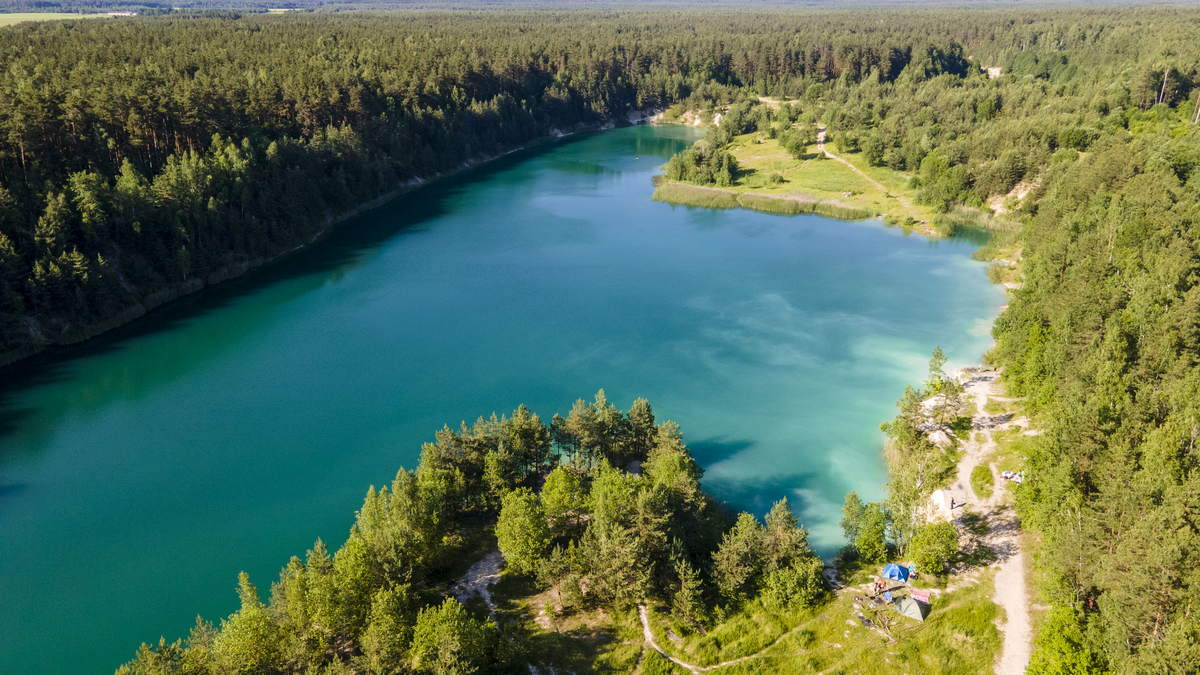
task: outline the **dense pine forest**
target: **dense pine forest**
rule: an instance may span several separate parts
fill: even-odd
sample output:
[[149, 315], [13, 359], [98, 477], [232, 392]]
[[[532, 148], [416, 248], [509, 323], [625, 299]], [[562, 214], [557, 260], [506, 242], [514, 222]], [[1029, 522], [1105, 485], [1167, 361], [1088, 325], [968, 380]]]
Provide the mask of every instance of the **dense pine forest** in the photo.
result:
[[[874, 165], [914, 173], [918, 199], [951, 220], [962, 206], [980, 210], [1022, 185], [1024, 198], [1007, 202], [1022, 229], [998, 242], [1019, 252], [1021, 283], [996, 325], [992, 359], [1044, 434], [1033, 437], [1017, 505], [1025, 527], [1038, 535], [1039, 596], [1051, 607], [1037, 634], [1032, 673], [1186, 672], [1200, 662], [1200, 449], [1200, 41], [1200, 11], [1169, 9], [829, 12], [764, 11], [418, 12], [396, 14], [184, 16], [24, 25], [0, 29], [0, 350], [12, 357], [89, 335], [309, 242], [353, 208], [397, 189], [560, 132], [625, 121], [631, 112], [672, 106], [727, 111], [707, 142], [667, 165], [672, 178], [720, 185], [739, 170], [721, 151], [732, 135], [758, 129], [802, 148], [819, 121], [839, 145]], [[813, 604], [825, 593], [819, 566], [785, 503], [761, 521], [727, 514], [699, 489], [699, 471], [673, 425], [657, 424], [644, 401], [622, 413], [600, 398], [546, 424], [526, 410], [437, 436], [415, 471], [401, 471], [392, 487], [369, 493], [347, 541], [333, 554], [322, 544], [285, 567], [265, 604], [247, 578], [241, 582], [242, 609], [217, 626], [200, 622], [187, 642], [143, 649], [127, 672], [463, 671], [522, 667], [522, 640], [444, 597], [457, 558], [493, 535], [513, 572], [565, 593], [564, 606], [624, 608], [652, 596], [701, 629], [716, 609], [764, 594], [779, 603]], [[893, 479], [888, 541], [863, 540], [860, 548], [908, 545], [905, 515], [933, 486], [899, 472]], [[915, 468], [926, 444], [895, 422], [889, 429]], [[793, 101], [783, 110], [759, 106], [760, 96]], [[883, 533], [883, 516], [873, 511], [871, 533]]]

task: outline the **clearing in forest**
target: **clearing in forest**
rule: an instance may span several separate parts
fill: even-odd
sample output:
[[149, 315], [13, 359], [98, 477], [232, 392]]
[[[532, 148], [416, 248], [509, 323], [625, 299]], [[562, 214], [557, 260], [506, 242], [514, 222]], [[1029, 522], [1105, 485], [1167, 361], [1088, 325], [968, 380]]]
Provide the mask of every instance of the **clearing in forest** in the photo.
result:
[[79, 19], [109, 18], [107, 14], [80, 14], [49, 12], [36, 12], [32, 13], [0, 13], [0, 27], [12, 25], [25, 22]]

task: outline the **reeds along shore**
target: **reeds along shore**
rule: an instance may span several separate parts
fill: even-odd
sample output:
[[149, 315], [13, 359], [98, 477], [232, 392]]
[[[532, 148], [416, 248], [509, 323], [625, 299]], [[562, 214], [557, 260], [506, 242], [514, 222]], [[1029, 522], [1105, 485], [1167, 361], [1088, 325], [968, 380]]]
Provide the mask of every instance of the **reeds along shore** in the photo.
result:
[[845, 220], [860, 220], [874, 217], [876, 213], [863, 209], [853, 208], [827, 201], [799, 198], [794, 196], [754, 194], [673, 182], [660, 181], [653, 195], [654, 200], [680, 205], [720, 209], [743, 208], [764, 212], [784, 215], [815, 214]]

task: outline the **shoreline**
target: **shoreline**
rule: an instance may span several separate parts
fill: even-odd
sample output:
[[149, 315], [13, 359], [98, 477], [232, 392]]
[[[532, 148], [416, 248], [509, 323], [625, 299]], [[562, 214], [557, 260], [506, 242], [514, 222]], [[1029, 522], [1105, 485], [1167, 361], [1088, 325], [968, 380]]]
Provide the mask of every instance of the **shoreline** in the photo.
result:
[[[489, 164], [512, 154], [571, 137], [577, 134], [610, 130], [617, 127], [653, 123], [662, 116], [659, 110], [635, 110], [615, 119], [609, 119], [593, 124], [581, 124], [567, 131], [553, 127], [544, 135], [498, 154], [469, 160], [450, 170], [425, 177], [412, 177], [378, 196], [342, 213], [324, 216], [316, 233], [305, 241], [270, 256], [249, 259], [228, 265], [201, 278], [194, 278], [153, 291], [110, 317], [68, 331], [54, 339], [44, 339], [0, 353], [0, 372], [36, 356], [74, 347], [135, 321], [158, 309], [171, 303], [276, 263], [317, 243], [347, 221], [383, 207], [395, 200], [427, 186]], [[41, 328], [33, 317], [22, 317], [34, 339], [44, 337]]]
[[[663, 178], [656, 186], [652, 199], [670, 204], [689, 207], [725, 209], [739, 208], [778, 215], [819, 215], [842, 220], [854, 221], [882, 218], [880, 214], [838, 200], [824, 199], [807, 193], [797, 192], [783, 194], [763, 193], [667, 180]], [[906, 228], [933, 237], [940, 237], [935, 231]]]

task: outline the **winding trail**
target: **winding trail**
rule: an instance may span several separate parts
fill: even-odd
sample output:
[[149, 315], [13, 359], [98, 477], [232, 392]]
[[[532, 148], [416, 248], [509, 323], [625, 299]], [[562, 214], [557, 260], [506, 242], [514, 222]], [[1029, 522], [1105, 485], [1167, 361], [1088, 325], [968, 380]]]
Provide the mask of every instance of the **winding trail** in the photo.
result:
[[685, 662], [669, 654], [657, 643], [650, 626], [647, 607], [643, 604], [639, 604], [638, 609], [643, 631], [644, 638], [647, 644], [661, 655], [678, 665], [694, 673], [704, 672], [705, 668]]
[[766, 651], [800, 627], [800, 625], [782, 634], [762, 649], [756, 653], [721, 662], [710, 666], [699, 666], [685, 662], [669, 654], [657, 643], [650, 626], [647, 607], [643, 604], [639, 604], [638, 608], [643, 630], [644, 639], [648, 645], [660, 654], [674, 663], [694, 673], [708, 672], [760, 657]]
[[818, 131], [816, 147], [819, 153], [848, 167], [849, 169], [889, 197], [895, 199], [906, 208], [913, 208], [912, 202], [902, 195], [895, 194], [883, 184], [869, 175], [847, 160], [830, 152], [825, 145], [826, 135], [826, 128], [822, 127]]

